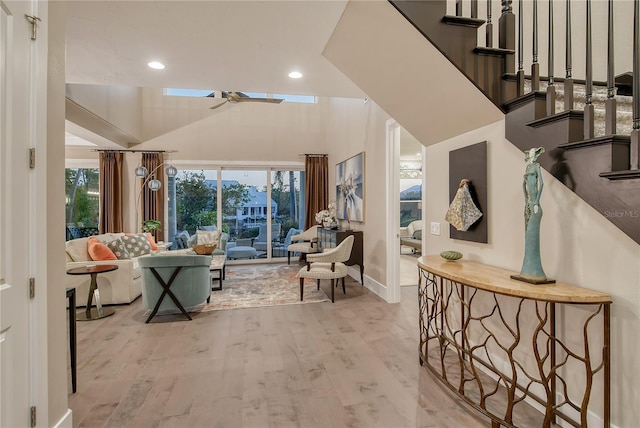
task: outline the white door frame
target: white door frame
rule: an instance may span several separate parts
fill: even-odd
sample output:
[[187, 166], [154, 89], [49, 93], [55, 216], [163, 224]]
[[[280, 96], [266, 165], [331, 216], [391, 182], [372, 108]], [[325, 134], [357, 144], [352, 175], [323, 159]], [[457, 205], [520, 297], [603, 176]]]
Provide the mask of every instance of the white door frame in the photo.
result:
[[[2, 256], [0, 275], [7, 282], [2, 285], [2, 315], [0, 329], [6, 334], [1, 338], [0, 371], [0, 426], [29, 426], [31, 405], [37, 408], [37, 426], [48, 426], [48, 340], [47, 331], [48, 317], [46, 245], [41, 242], [47, 237], [47, 76], [47, 3], [31, 0], [22, 2], [1, 2], [0, 6], [8, 18], [2, 20], [3, 58], [0, 113], [3, 119], [0, 164], [0, 180], [2, 187], [0, 249]], [[40, 17], [36, 41], [32, 39], [31, 26], [25, 21], [25, 15]], [[29, 278], [36, 278], [35, 298], [29, 300]], [[35, 149], [36, 169], [29, 169], [29, 149]]]
[[386, 229], [386, 245], [387, 261], [386, 266], [387, 302], [392, 303], [400, 303], [400, 245], [399, 240], [400, 226], [400, 173], [399, 169], [400, 159], [400, 134], [401, 126], [393, 119], [389, 119], [386, 123], [386, 158], [387, 162], [386, 171], [387, 216]]

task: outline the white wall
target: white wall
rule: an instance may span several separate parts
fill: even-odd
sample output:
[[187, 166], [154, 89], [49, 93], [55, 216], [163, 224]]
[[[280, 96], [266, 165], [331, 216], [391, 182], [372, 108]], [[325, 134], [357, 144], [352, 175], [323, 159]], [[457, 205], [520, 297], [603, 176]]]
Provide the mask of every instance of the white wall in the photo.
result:
[[140, 88], [130, 87], [75, 84], [68, 84], [66, 90], [66, 96], [75, 102], [120, 130], [138, 139], [142, 139], [142, 92]]
[[[426, 148], [426, 187], [424, 194], [425, 222], [428, 231], [430, 222], [441, 222], [441, 236], [425, 235], [425, 254], [437, 254], [444, 250], [457, 250], [465, 254], [463, 258], [520, 272], [524, 250], [524, 231], [522, 177], [524, 170], [524, 155], [504, 138], [504, 120]], [[549, 174], [543, 170], [544, 188], [541, 203], [544, 213], [541, 228], [541, 250], [543, 266], [548, 277], [563, 282], [611, 294], [613, 298], [611, 317], [612, 421], [615, 426], [624, 427], [635, 426], [640, 418], [640, 374], [638, 370], [637, 356], [640, 350], [640, 246]], [[443, 220], [449, 205], [448, 162], [449, 151], [485, 140], [488, 142], [488, 204], [487, 215], [489, 240], [487, 245], [448, 238], [448, 224]], [[564, 323], [570, 325], [575, 314], [567, 311]], [[597, 394], [591, 402], [595, 409], [600, 409], [601, 405]]]

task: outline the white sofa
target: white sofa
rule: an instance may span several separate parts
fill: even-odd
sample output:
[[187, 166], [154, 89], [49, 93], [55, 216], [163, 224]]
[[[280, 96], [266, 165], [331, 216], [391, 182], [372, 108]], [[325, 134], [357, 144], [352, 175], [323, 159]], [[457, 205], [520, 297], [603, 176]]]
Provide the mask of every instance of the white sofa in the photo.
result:
[[[122, 260], [92, 261], [87, 251], [87, 244], [88, 238], [79, 238], [65, 242], [66, 258], [66, 269], [84, 266], [88, 264], [102, 265], [107, 264], [117, 265], [118, 269], [111, 272], [98, 274], [97, 281], [102, 304], [128, 304], [141, 295], [141, 274], [137, 258]], [[66, 287], [76, 288], [76, 302], [78, 306], [86, 306], [90, 281], [90, 275], [66, 275]], [[105, 242], [124, 236], [124, 233], [107, 233], [93, 237]]]

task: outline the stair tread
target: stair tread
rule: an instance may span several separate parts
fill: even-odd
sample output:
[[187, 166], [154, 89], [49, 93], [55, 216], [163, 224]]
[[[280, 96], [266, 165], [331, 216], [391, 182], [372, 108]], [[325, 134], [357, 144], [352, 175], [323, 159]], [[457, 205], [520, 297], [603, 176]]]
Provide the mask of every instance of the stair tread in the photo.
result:
[[518, 107], [527, 102], [536, 98], [546, 99], [546, 92], [542, 91], [534, 91], [513, 99], [504, 103], [504, 108], [508, 111]]
[[630, 144], [631, 138], [627, 135], [613, 134], [611, 135], [607, 135], [585, 140], [563, 144], [562, 144], [557, 147], [567, 150], [606, 144], [610, 143], [625, 144]]
[[526, 126], [537, 127], [544, 126], [544, 125], [560, 121], [566, 119], [584, 119], [584, 112], [579, 110], [567, 110], [559, 113], [541, 118], [527, 123]]
[[478, 47], [474, 48], [474, 52], [475, 52], [482, 55], [487, 55], [502, 56], [510, 54], [515, 54], [515, 50], [509, 49], [491, 47], [487, 47], [477, 46]]
[[452, 15], [445, 15], [442, 19], [443, 22], [447, 24], [463, 26], [475, 28], [478, 28], [483, 25], [486, 21], [482, 19], [465, 17]]
[[604, 172], [599, 174], [600, 177], [607, 178], [610, 180], [615, 180], [636, 179], [640, 179], [640, 172], [639, 168], [634, 170], [626, 170], [620, 171]]

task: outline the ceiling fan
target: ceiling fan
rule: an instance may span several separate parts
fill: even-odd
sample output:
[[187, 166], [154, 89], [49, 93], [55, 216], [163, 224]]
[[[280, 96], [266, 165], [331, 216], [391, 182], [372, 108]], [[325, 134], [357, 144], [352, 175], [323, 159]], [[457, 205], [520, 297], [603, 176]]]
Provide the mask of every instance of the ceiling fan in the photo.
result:
[[[233, 103], [240, 102], [258, 102], [267, 103], [278, 104], [284, 101], [283, 99], [275, 98], [271, 98], [251, 97], [241, 92], [234, 92], [222, 91], [222, 98], [226, 100], [210, 108], [211, 109], [216, 109], [229, 102]], [[214, 92], [207, 96], [210, 97], [215, 97], [215, 92]]]

